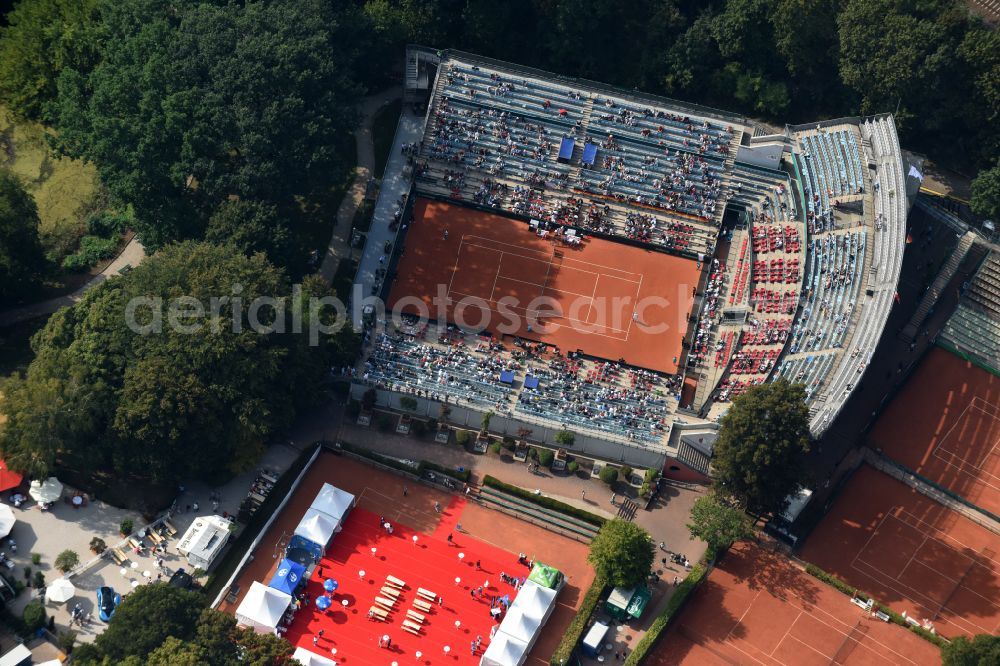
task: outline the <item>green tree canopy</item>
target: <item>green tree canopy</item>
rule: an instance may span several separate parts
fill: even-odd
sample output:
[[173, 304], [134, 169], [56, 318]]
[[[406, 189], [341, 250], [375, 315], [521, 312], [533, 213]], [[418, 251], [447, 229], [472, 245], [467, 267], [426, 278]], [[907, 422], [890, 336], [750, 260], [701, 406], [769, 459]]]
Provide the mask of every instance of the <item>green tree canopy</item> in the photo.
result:
[[964, 636], [954, 638], [942, 648], [942, 654], [943, 666], [986, 666], [1000, 663], [1000, 636], [984, 634], [980, 634], [970, 639]]
[[[211, 215], [229, 198], [257, 199], [290, 211], [298, 199], [338, 181], [348, 166], [342, 147], [355, 125], [355, 106], [361, 90], [353, 75], [361, 40], [358, 12], [348, 3], [331, 3], [320, 0], [278, 0], [248, 3], [196, 2], [173, 4], [150, 0], [102, 4], [103, 24], [108, 35], [101, 48], [101, 62], [90, 71], [67, 69], [60, 75], [56, 143], [64, 153], [94, 162], [106, 186], [119, 202], [130, 204], [136, 213], [136, 228], [146, 247], [154, 250], [171, 241], [202, 236]], [[267, 247], [278, 231], [269, 232], [257, 244]]]
[[737, 541], [749, 538], [753, 534], [751, 521], [745, 512], [738, 508], [731, 506], [713, 492], [696, 500], [691, 510], [691, 521], [687, 526], [692, 536], [699, 538], [707, 543], [711, 549], [716, 550], [724, 548]]
[[204, 240], [221, 244], [230, 243], [248, 255], [260, 251], [266, 254], [272, 263], [281, 266], [287, 266], [294, 262], [293, 244], [290, 235], [288, 222], [280, 217], [277, 208], [273, 204], [252, 200], [227, 200], [220, 205], [209, 220]]
[[712, 463], [715, 489], [752, 513], [763, 514], [779, 513], [786, 507], [786, 498], [800, 488], [804, 477], [802, 462], [809, 445], [808, 410], [803, 386], [780, 379], [775, 382], [751, 387], [734, 401], [720, 422], [719, 437], [715, 443]]
[[972, 182], [972, 188], [971, 207], [974, 212], [996, 222], [1000, 222], [1000, 160], [994, 167], [980, 172]]
[[16, 176], [6, 169], [0, 169], [0, 307], [8, 305], [24, 295], [38, 279], [45, 266], [45, 261], [38, 234], [39, 220], [37, 209], [33, 199]]
[[[297, 407], [318, 401], [329, 367], [346, 363], [357, 351], [357, 337], [347, 326], [334, 336], [317, 335], [313, 346], [310, 339], [310, 298], [330, 295], [317, 277], [307, 281], [300, 292], [291, 294], [284, 275], [259, 254], [248, 257], [232, 247], [188, 242], [167, 247], [124, 276], [92, 288], [79, 303], [56, 313], [33, 341], [36, 355], [24, 378], [11, 380], [5, 387], [3, 410], [9, 419], [0, 433], [0, 447], [11, 467], [43, 476], [59, 465], [78, 470], [109, 470], [121, 475], [171, 482], [184, 477], [235, 472], [252, 465], [268, 436], [291, 421]], [[284, 315], [272, 306], [259, 308], [260, 324], [274, 330], [254, 330], [250, 325], [256, 298], [285, 299]], [[295, 303], [303, 305], [301, 333], [294, 333]], [[332, 317], [332, 308], [325, 307], [315, 313], [324, 323]], [[203, 309], [204, 318], [187, 317], [184, 311]]]
[[647, 531], [633, 523], [616, 518], [605, 523], [591, 543], [588, 561], [593, 565], [598, 576], [611, 585], [629, 588], [644, 582], [652, 568], [655, 547], [651, 537]]
[[8, 24], [0, 34], [0, 98], [16, 115], [38, 120], [46, 117], [50, 106], [57, 96], [57, 79], [64, 69], [89, 70], [96, 62], [102, 28], [97, 9], [98, 0], [20, 0], [7, 18]]
[[204, 597], [199, 593], [164, 584], [140, 585], [122, 599], [105, 631], [98, 635], [94, 643], [101, 655], [115, 660], [131, 656], [145, 656], [152, 652], [170, 637], [186, 641], [194, 636], [198, 620], [204, 607]]

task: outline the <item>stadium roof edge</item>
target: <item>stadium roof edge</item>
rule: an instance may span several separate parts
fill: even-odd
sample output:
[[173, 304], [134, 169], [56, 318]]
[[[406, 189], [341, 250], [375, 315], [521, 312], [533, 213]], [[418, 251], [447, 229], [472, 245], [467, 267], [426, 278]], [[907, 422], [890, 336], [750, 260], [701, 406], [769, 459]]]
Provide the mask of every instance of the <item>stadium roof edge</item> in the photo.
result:
[[530, 76], [547, 79], [566, 85], [571, 85], [586, 90], [644, 101], [660, 106], [671, 107], [697, 115], [747, 127], [751, 125], [750, 119], [738, 114], [650, 93], [627, 89], [578, 77], [569, 76], [454, 49], [444, 49], [438, 50], [420, 45], [410, 45], [408, 49], [417, 49], [425, 52], [438, 53], [443, 61], [450, 58], [509, 70]]

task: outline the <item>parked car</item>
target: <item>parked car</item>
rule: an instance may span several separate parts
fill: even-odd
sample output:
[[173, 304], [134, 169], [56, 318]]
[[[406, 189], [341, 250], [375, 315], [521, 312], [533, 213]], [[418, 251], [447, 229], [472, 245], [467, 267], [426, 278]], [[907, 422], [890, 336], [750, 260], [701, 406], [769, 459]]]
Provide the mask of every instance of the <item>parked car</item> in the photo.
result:
[[103, 586], [97, 589], [97, 602], [100, 619], [106, 622], [110, 620], [113, 616], [116, 608], [121, 601], [121, 596], [115, 592], [111, 587]]

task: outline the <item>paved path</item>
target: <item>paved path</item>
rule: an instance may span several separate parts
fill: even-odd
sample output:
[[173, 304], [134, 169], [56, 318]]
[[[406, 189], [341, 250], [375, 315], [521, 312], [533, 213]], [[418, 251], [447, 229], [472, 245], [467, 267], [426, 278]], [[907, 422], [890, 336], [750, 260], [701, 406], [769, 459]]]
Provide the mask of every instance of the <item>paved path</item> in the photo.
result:
[[332, 280], [342, 259], [351, 256], [350, 237], [354, 217], [364, 198], [367, 183], [370, 179], [382, 175], [374, 173], [376, 169], [372, 131], [374, 119], [380, 109], [402, 96], [402, 87], [394, 86], [379, 93], [365, 98], [360, 108], [362, 119], [361, 124], [354, 133], [357, 151], [357, 164], [355, 168], [355, 178], [342, 200], [337, 212], [336, 224], [326, 253], [319, 272], [328, 283]]
[[19, 322], [50, 314], [63, 307], [72, 305], [80, 301], [86, 291], [114, 275], [118, 275], [125, 266], [135, 266], [142, 262], [146, 256], [145, 250], [137, 237], [133, 237], [118, 256], [101, 272], [76, 291], [66, 295], [0, 313], [0, 328], [12, 325]]

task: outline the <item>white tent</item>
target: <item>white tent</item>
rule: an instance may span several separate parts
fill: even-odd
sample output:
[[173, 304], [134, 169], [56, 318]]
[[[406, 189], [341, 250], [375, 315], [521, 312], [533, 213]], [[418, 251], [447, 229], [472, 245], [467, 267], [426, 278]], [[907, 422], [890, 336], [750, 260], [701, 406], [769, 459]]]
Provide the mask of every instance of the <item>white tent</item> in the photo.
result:
[[10, 507], [5, 504], [0, 504], [0, 538], [6, 537], [11, 531], [16, 521], [16, 519]]
[[292, 597], [285, 593], [254, 581], [250, 589], [236, 611], [235, 616], [239, 624], [253, 629], [259, 633], [270, 633], [274, 632], [284, 613], [292, 601]]
[[330, 515], [311, 507], [305, 514], [302, 520], [296, 528], [294, 534], [325, 547], [333, 536], [339, 529], [340, 524], [338, 520]]
[[61, 497], [63, 492], [63, 484], [54, 477], [50, 477], [43, 482], [39, 480], [34, 480], [30, 483], [29, 494], [37, 503], [50, 503], [58, 501]]
[[338, 521], [343, 521], [346, 515], [350, 510], [355, 500], [355, 496], [328, 483], [325, 483], [314, 500], [310, 508], [315, 509], [332, 517]]
[[50, 583], [46, 589], [45, 598], [49, 601], [56, 603], [63, 603], [75, 596], [76, 592], [74, 585], [67, 578], [59, 578]]
[[521, 666], [527, 655], [528, 645], [498, 631], [491, 641], [480, 661], [480, 666]]
[[303, 647], [298, 647], [293, 653], [292, 658], [298, 661], [304, 666], [337, 666], [337, 662], [324, 656], [319, 655]]
[[528, 580], [517, 594], [510, 608], [511, 611], [519, 611], [530, 618], [537, 619], [541, 624], [546, 621], [554, 607], [557, 591], [540, 586], [532, 581]]
[[512, 608], [506, 615], [499, 628], [499, 632], [512, 637], [529, 645], [532, 644], [540, 627], [540, 623], [539, 619], [526, 616], [521, 610]]

